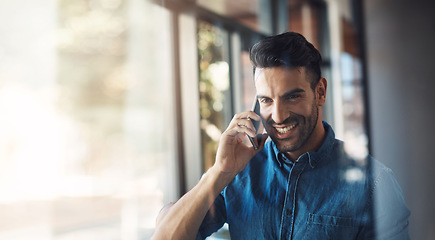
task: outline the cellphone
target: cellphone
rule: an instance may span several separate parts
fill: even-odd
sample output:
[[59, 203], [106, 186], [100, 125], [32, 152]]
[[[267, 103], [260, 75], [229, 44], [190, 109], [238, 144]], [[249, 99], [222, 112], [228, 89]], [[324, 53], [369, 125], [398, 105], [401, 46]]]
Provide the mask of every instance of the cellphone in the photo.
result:
[[[260, 115], [260, 106], [256, 95], [251, 109], [251, 111], [252, 111], [259, 115]], [[258, 146], [254, 140], [254, 138], [253, 138], [248, 135], [248, 137], [255, 150], [258, 150]], [[256, 121], [251, 118], [251, 122], [253, 123], [255, 129], [258, 130], [260, 123], [260, 121]]]

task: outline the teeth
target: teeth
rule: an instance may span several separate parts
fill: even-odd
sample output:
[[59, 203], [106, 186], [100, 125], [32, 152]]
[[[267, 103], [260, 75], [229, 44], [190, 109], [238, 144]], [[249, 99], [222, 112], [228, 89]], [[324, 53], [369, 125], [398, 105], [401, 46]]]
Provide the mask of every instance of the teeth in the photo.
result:
[[286, 133], [290, 130], [294, 128], [295, 128], [295, 124], [285, 127], [281, 128], [277, 127], [274, 128], [280, 133]]

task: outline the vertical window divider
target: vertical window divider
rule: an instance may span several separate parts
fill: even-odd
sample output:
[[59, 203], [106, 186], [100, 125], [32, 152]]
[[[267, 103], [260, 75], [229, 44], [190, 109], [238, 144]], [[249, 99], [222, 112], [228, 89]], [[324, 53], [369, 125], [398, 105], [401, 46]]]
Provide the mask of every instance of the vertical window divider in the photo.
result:
[[231, 92], [233, 100], [232, 109], [233, 107], [233, 115], [238, 112], [243, 111], [243, 101], [242, 94], [243, 90], [242, 79], [242, 72], [241, 59], [240, 54], [242, 50], [241, 47], [241, 41], [240, 34], [236, 32], [231, 32], [229, 36], [230, 40], [230, 57], [231, 55], [230, 62], [230, 80], [232, 92]]
[[183, 144], [184, 168], [182, 174], [184, 174], [185, 187], [184, 190], [188, 191], [196, 185], [202, 174], [203, 165], [201, 143], [200, 112], [199, 99], [200, 101], [199, 90], [198, 53], [197, 46], [197, 22], [196, 17], [192, 14], [180, 12], [177, 22], [178, 34], [179, 66], [180, 86], [180, 95], [181, 117], [182, 121], [181, 125], [184, 130], [180, 139]]
[[174, 51], [173, 62], [174, 70], [174, 93], [176, 122], [176, 142], [177, 150], [176, 148], [177, 155], [178, 189], [178, 194], [180, 197], [186, 192], [185, 163], [185, 155], [183, 139], [184, 132], [183, 131], [182, 105], [181, 86], [180, 54], [180, 50], [179, 43], [180, 39], [179, 32], [179, 13], [175, 11], [171, 14], [173, 38], [172, 42]]

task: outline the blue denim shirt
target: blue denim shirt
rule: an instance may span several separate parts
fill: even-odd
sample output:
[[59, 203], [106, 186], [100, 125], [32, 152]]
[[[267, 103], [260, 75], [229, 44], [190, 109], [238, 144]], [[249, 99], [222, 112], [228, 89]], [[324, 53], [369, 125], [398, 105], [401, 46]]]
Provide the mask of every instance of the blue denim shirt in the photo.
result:
[[197, 239], [203, 239], [219, 229], [227, 221], [230, 233], [232, 239], [385, 239], [409, 239], [408, 232], [408, 218], [410, 213], [404, 202], [403, 194], [391, 171], [379, 162], [370, 157], [359, 161], [353, 159], [346, 154], [343, 148], [343, 143], [335, 138], [334, 132], [328, 124], [324, 122], [326, 137], [319, 151], [308, 152], [302, 155], [293, 164], [280, 152], [272, 141], [267, 142], [264, 149], [255, 156], [248, 165], [222, 192], [217, 198], [207, 214], [200, 228]]

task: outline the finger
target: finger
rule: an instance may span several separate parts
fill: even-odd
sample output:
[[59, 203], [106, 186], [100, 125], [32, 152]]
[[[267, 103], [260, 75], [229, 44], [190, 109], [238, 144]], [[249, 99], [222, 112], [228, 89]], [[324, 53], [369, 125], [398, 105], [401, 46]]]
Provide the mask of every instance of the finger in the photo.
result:
[[249, 120], [252, 119], [256, 121], [262, 120], [261, 119], [261, 117], [259, 115], [252, 111], [249, 111], [245, 112], [239, 113], [234, 116], [234, 119], [245, 119]]
[[[227, 131], [236, 127], [244, 127], [250, 129], [255, 135], [253, 136], [252, 135], [248, 133], [248, 135], [254, 137], [258, 131], [257, 130], [254, 126], [254, 124], [250, 120], [261, 121], [261, 117], [256, 114], [255, 112], [249, 111], [248, 112], [244, 112], [236, 114], [234, 116], [229, 125], [227, 128]], [[260, 133], [262, 132], [261, 130]]]
[[252, 119], [256, 121], [261, 121], [261, 116], [255, 112], [251, 111], [249, 111], [248, 114], [248, 119]]
[[237, 126], [241, 127], [245, 127], [248, 128], [254, 132], [257, 133], [257, 130], [251, 120], [245, 119], [241, 119], [237, 121]]
[[233, 119], [230, 123], [227, 129], [230, 129], [236, 127], [236, 126], [249, 128], [254, 131], [256, 131], [256, 130], [253, 124], [250, 119], [246, 118], [233, 118]]
[[[241, 126], [237, 125], [229, 129], [227, 129], [226, 134], [229, 136], [235, 137], [236, 135], [241, 134], [250, 135], [248, 136], [254, 137], [256, 136], [256, 132], [251, 129], [244, 126]], [[244, 137], [243, 135], [242, 139]]]

